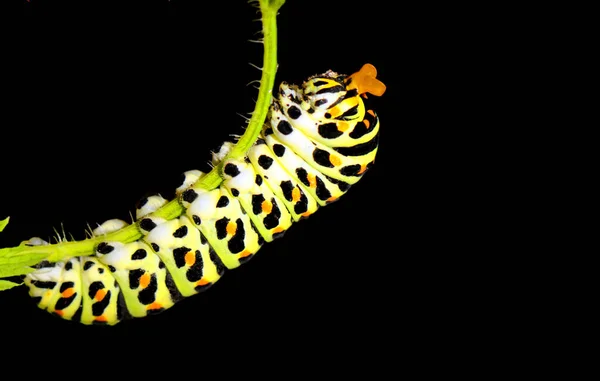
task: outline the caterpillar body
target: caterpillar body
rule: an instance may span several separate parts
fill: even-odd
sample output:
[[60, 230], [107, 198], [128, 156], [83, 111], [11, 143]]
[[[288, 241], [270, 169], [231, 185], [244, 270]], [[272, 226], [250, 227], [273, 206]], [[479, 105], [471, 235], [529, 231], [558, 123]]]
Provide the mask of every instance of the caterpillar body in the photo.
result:
[[[227, 159], [232, 143], [226, 142], [213, 156], [213, 164], [222, 163], [224, 181], [217, 189], [206, 190], [194, 185], [205, 174], [197, 170], [185, 171], [182, 184], [174, 192], [186, 211], [180, 216], [170, 221], [151, 215], [168, 201], [157, 194], [141, 200], [136, 207], [136, 219], [144, 237], [132, 243], [107, 241], [97, 244], [94, 255], [73, 258], [53, 263], [46, 261], [39, 264], [35, 271], [25, 276], [25, 283], [39, 307], [65, 319], [83, 323], [113, 325], [125, 319], [142, 317], [168, 309], [181, 299], [201, 292], [217, 282], [226, 270], [235, 268], [252, 258], [263, 244], [279, 237], [296, 222], [313, 214], [320, 208], [340, 198], [359, 180], [373, 163], [378, 149], [379, 121], [375, 112], [365, 107], [363, 99], [367, 93], [379, 96], [385, 92], [385, 85], [376, 78], [376, 69], [368, 63], [356, 73], [349, 76], [330, 71], [310, 77], [300, 86], [281, 84], [278, 95], [273, 99], [266, 122], [257, 141], [243, 159]], [[99, 237], [128, 225], [123, 220], [108, 220], [93, 230], [93, 235]], [[44, 245], [48, 243], [38, 238], [31, 238], [27, 245]]]

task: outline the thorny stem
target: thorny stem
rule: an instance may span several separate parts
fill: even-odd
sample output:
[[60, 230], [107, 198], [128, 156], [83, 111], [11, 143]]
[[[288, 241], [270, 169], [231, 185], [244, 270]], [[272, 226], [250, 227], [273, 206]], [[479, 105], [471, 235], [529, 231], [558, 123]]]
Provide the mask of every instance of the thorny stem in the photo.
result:
[[[258, 0], [262, 21], [264, 44], [263, 66], [258, 97], [251, 119], [243, 135], [232, 149], [228, 156], [230, 158], [243, 158], [249, 149], [255, 142], [265, 121], [271, 100], [277, 66], [277, 36], [276, 17], [278, 11], [286, 0]], [[9, 266], [14, 267], [18, 264], [25, 266], [33, 265], [44, 258], [52, 262], [76, 256], [91, 255], [95, 252], [95, 247], [102, 241], [116, 241], [126, 243], [135, 241], [143, 237], [137, 223], [100, 237], [94, 237], [80, 241], [62, 242], [55, 244], [40, 246], [27, 246], [23, 244], [17, 247], [0, 249], [0, 268]], [[218, 187], [222, 181], [222, 164], [214, 167], [211, 172], [201, 178], [194, 186], [209, 190]], [[168, 220], [178, 217], [185, 212], [177, 197], [152, 214]]]

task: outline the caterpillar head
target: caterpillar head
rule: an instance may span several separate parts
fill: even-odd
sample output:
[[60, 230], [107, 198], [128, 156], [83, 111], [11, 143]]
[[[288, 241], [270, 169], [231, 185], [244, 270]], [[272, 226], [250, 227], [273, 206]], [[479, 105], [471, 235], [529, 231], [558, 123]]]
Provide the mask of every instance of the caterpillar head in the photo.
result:
[[320, 108], [324, 110], [328, 109], [333, 104], [339, 100], [345, 98], [347, 91], [344, 81], [346, 77], [345, 75], [341, 75], [329, 70], [323, 74], [314, 76], [305, 81], [302, 86], [303, 98], [310, 106], [311, 108], [316, 109]]
[[376, 96], [382, 96], [386, 89], [386, 86], [376, 78], [377, 72], [374, 66], [370, 64], [365, 64], [359, 71], [349, 76], [338, 74], [330, 70], [323, 74], [314, 76], [310, 78], [303, 84], [302, 89], [304, 95], [304, 99], [314, 108], [328, 109], [342, 100], [351, 96], [362, 95], [366, 96], [366, 92]]

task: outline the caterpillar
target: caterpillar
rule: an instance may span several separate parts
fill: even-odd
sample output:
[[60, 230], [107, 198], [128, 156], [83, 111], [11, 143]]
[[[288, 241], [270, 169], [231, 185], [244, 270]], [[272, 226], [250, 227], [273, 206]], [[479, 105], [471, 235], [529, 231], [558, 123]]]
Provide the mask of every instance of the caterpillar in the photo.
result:
[[[374, 111], [366, 107], [363, 99], [369, 94], [381, 97], [387, 88], [376, 77], [377, 73], [374, 65], [366, 64], [353, 75], [343, 75], [330, 70], [322, 74], [311, 76], [299, 86], [282, 83], [276, 96], [272, 99], [267, 119], [256, 142], [242, 159], [227, 159], [233, 143], [225, 142], [212, 156], [213, 165], [222, 164], [224, 181], [214, 190], [206, 190], [195, 185], [206, 174], [198, 170], [186, 171], [174, 194], [186, 211], [180, 216], [169, 221], [151, 214], [168, 202], [160, 194], [141, 199], [136, 206], [135, 217], [143, 237], [131, 243], [104, 241], [97, 245], [93, 255], [70, 258], [56, 262], [42, 261], [23, 280], [38, 307], [64, 319], [91, 325], [113, 325], [130, 318], [139, 318], [158, 313], [172, 307], [177, 301], [208, 289], [223, 276], [226, 270], [234, 269], [252, 258], [263, 245], [280, 237], [296, 222], [309, 217], [319, 209], [339, 199], [363, 176], [374, 162], [379, 142], [379, 119]], [[97, 238], [127, 226], [124, 220], [112, 219], [101, 224], [91, 232]], [[25, 242], [27, 246], [48, 245], [46, 241], [36, 237]]]

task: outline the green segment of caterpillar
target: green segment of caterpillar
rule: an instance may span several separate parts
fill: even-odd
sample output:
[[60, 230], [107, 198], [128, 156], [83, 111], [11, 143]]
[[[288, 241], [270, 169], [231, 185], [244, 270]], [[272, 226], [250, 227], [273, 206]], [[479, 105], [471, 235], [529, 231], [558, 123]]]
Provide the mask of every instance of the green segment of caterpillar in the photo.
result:
[[[102, 238], [127, 226], [122, 220], [108, 220], [92, 232], [99, 242], [93, 255], [76, 257], [56, 262], [43, 261], [33, 272], [25, 275], [25, 283], [39, 307], [61, 318], [88, 324], [113, 325], [130, 317], [142, 317], [166, 310], [182, 299], [205, 290], [219, 280], [226, 270], [236, 268], [253, 257], [263, 244], [279, 237], [297, 221], [308, 217], [324, 206], [338, 199], [361, 178], [374, 161], [378, 149], [379, 123], [376, 113], [365, 106], [363, 98], [368, 93], [381, 96], [386, 88], [376, 77], [376, 69], [367, 63], [355, 74], [348, 76], [329, 71], [309, 78], [300, 86], [282, 84], [270, 107], [270, 112], [257, 140], [244, 157], [230, 157], [235, 145], [226, 141], [213, 156], [213, 164], [221, 168], [223, 181], [219, 187], [209, 190], [199, 185], [206, 174], [196, 170], [186, 171], [184, 181], [176, 190], [176, 200], [184, 207], [184, 213], [173, 220], [160, 217], [154, 213], [169, 202], [160, 196], [152, 196], [139, 202], [136, 212], [137, 224], [142, 235], [141, 239], [126, 243]], [[39, 238], [31, 238], [25, 246], [42, 246], [48, 244]]]

